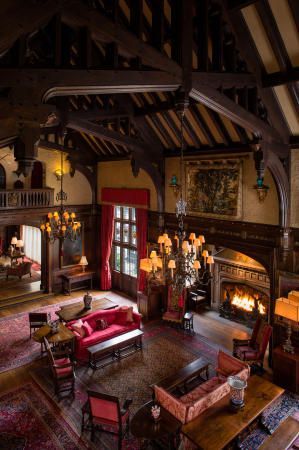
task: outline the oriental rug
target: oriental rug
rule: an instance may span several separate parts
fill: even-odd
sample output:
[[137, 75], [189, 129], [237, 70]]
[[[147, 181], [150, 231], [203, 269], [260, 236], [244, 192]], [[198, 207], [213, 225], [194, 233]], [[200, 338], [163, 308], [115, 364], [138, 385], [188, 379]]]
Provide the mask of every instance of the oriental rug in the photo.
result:
[[44, 394], [34, 382], [30, 382], [23, 385], [11, 391], [5, 393], [0, 396], [0, 450], [84, 450], [89, 448], [60, 414], [60, 410], [54, 402]]
[[[0, 318], [0, 326], [1, 330], [0, 337], [0, 373], [33, 362], [41, 357], [40, 344], [31, 339], [30, 340], [28, 313], [20, 313], [6, 317]], [[52, 321], [59, 319], [55, 313], [62, 305], [75, 303], [82, 300], [82, 296], [55, 304], [37, 308], [32, 310], [32, 312], [50, 312]], [[96, 298], [104, 297], [104, 295], [96, 296]]]

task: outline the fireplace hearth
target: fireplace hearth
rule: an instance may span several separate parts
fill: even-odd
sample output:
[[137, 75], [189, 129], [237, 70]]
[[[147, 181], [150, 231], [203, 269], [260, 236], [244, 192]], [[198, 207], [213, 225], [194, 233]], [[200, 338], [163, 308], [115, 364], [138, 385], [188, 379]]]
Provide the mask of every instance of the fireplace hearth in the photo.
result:
[[266, 320], [268, 313], [268, 306], [269, 300], [266, 294], [252, 287], [238, 283], [230, 283], [224, 282], [222, 285], [222, 302], [219, 308], [220, 316], [244, 324], [249, 327], [253, 327], [259, 315], [264, 316]]

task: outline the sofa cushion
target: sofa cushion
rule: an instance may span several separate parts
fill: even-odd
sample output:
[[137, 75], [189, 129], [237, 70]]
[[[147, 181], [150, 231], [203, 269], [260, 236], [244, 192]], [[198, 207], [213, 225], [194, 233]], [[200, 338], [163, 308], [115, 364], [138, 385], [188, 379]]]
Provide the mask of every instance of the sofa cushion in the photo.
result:
[[113, 324], [104, 330], [97, 330], [93, 332], [91, 336], [87, 336], [83, 339], [81, 340], [80, 345], [84, 347], [88, 347], [96, 344], [97, 343], [104, 341], [127, 331], [127, 327], [116, 324]]
[[96, 322], [96, 328], [94, 329], [99, 330], [103, 330], [107, 328], [108, 328], [109, 325], [108, 324], [106, 319], [97, 319]]
[[81, 338], [85, 337], [85, 330], [83, 328], [83, 321], [80, 319], [71, 325], [71, 329], [77, 332], [81, 337]]
[[222, 375], [227, 377], [228, 376], [237, 374], [240, 371], [244, 368], [244, 364], [243, 362], [224, 352], [220, 350], [218, 353], [218, 367], [219, 371]]
[[91, 326], [86, 320], [84, 323], [83, 321], [83, 325], [82, 327], [85, 332], [86, 337], [87, 336], [89, 336], [93, 333], [94, 329]]
[[125, 305], [125, 306], [120, 307], [120, 311], [125, 311], [127, 312], [127, 316], [126, 320], [128, 323], [132, 323], [134, 321], [133, 316], [133, 308], [134, 307], [130, 306]]
[[116, 311], [115, 323], [119, 324], [120, 325], [126, 325], [127, 321], [127, 311], [117, 310], [119, 311]]

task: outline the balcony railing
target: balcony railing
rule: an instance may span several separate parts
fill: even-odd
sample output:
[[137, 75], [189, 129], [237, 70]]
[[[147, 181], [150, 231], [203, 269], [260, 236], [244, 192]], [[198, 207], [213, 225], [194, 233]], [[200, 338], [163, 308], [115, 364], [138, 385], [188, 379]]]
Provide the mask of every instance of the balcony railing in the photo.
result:
[[42, 189], [24, 189], [0, 190], [0, 209], [13, 209], [30, 208], [49, 207], [54, 205], [54, 189], [50, 188], [46, 188]]

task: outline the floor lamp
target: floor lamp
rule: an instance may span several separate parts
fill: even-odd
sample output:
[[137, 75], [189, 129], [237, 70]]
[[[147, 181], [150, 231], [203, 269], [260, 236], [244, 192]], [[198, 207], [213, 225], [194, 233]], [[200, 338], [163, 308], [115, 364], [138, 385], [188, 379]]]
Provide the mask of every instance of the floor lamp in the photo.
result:
[[291, 338], [292, 330], [291, 326], [291, 322], [298, 324], [299, 320], [299, 291], [292, 291], [288, 294], [288, 298], [283, 297], [276, 299], [275, 311], [275, 315], [279, 316], [288, 320], [287, 339], [283, 346], [284, 352], [294, 353], [294, 346], [292, 345]]

